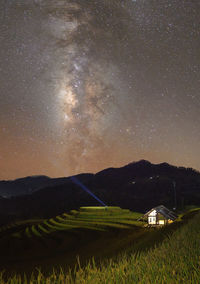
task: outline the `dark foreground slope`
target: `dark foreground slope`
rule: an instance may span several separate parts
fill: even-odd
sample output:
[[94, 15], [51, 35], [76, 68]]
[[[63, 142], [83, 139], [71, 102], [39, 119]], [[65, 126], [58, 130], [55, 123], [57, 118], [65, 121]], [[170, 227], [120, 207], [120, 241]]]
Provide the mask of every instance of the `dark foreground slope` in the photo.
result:
[[[180, 209], [190, 204], [200, 205], [200, 173], [192, 169], [180, 168], [170, 165], [166, 163], [155, 165], [143, 160], [120, 168], [112, 168], [106, 169], [96, 174], [86, 174], [78, 175], [77, 178], [109, 206], [118, 206], [130, 209], [134, 211], [142, 212], [160, 204], [162, 204], [170, 208], [176, 207]], [[6, 220], [36, 218], [34, 217], [47, 218], [57, 215], [69, 210], [78, 208], [82, 206], [93, 206], [98, 205], [98, 202], [82, 189], [72, 182], [70, 178], [66, 178], [62, 184], [48, 186], [30, 194], [25, 196], [14, 197], [9, 199], [0, 198], [0, 209], [1, 223], [5, 223]]]
[[[26, 227], [25, 232], [23, 229], [18, 231], [19, 225], [14, 232], [8, 234], [0, 239], [1, 256], [0, 261], [0, 282], [6, 284], [11, 283], [25, 283], [23, 278], [30, 277], [33, 283], [137, 283], [163, 283], [163, 279], [166, 283], [198, 283], [200, 275], [199, 268], [199, 239], [200, 227], [198, 209], [187, 214], [177, 221], [171, 224], [158, 229], [138, 226], [134, 224], [134, 219], [138, 214], [112, 207], [110, 209], [113, 213], [104, 211], [103, 216], [97, 212], [82, 211], [78, 219], [79, 224], [84, 223], [86, 226], [90, 214], [90, 224], [94, 229], [80, 230], [81, 226], [75, 231], [65, 227], [70, 220], [61, 215], [46, 221], [46, 228], [44, 222]], [[125, 227], [123, 228], [118, 227], [120, 218]], [[94, 222], [99, 226], [95, 227], [92, 220], [94, 213], [96, 214]], [[5, 246], [5, 242], [10, 240], [10, 246]], [[69, 272], [69, 268], [75, 268], [74, 272]], [[131, 223], [127, 222], [133, 213]], [[132, 228], [124, 228], [128, 225], [132, 225]], [[79, 255], [79, 262], [75, 257]], [[5, 283], [4, 278], [10, 281]], [[104, 227], [105, 231], [101, 231]]]
[[40, 267], [45, 271], [52, 271], [52, 268], [59, 268], [61, 265], [63, 268], [75, 266], [78, 254], [81, 262], [88, 260], [93, 257], [97, 258], [107, 256], [117, 252], [143, 236], [146, 232], [146, 228], [143, 227], [144, 223], [137, 220], [142, 214], [117, 207], [83, 207], [78, 210], [73, 210], [70, 212], [48, 219], [40, 219], [17, 222], [11, 225], [5, 226], [0, 229], [0, 249], [1, 253], [0, 260], [0, 271], [5, 269], [9, 274], [12, 272], [30, 272]]
[[200, 245], [199, 235], [200, 233], [200, 215], [198, 214], [184, 226], [171, 235], [165, 234], [168, 236], [160, 245], [158, 244], [155, 248], [148, 251], [137, 254], [136, 255], [132, 249], [130, 249], [119, 257], [117, 261], [111, 261], [104, 263], [99, 267], [94, 263], [84, 268], [79, 268], [73, 276], [69, 274], [67, 275], [57, 274], [57, 279], [62, 276], [64, 276], [64, 280], [68, 283], [78, 283], [81, 278], [82, 283], [91, 283], [91, 278], [93, 283], [100, 284], [108, 283], [112, 284], [117, 283], [191, 283], [199, 283], [200, 275], [199, 263]]

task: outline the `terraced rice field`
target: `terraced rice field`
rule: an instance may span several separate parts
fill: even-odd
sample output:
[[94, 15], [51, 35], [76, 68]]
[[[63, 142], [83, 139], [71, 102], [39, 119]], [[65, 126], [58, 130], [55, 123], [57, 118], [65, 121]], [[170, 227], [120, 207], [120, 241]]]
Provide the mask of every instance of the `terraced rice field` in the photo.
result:
[[[67, 258], [76, 258], [80, 251], [85, 255], [92, 256], [96, 250], [95, 246], [102, 249], [98, 250], [102, 253], [106, 247], [107, 251], [112, 245], [113, 239], [120, 235], [119, 239], [121, 243], [122, 238], [120, 234], [123, 232], [123, 238], [128, 239], [128, 235], [124, 232], [140, 233], [143, 229], [144, 223], [137, 221], [141, 214], [117, 207], [82, 207], [78, 210], [73, 210], [50, 219], [22, 221], [0, 228], [0, 245], [1, 255], [4, 255], [4, 263], [18, 263], [22, 262], [35, 261], [39, 263], [43, 259], [49, 259], [56, 256]], [[116, 242], [116, 246], [118, 246], [117, 241]]]
[[133, 212], [127, 209], [122, 209], [118, 207], [81, 207], [80, 210], [73, 210], [68, 213], [63, 213], [63, 214], [50, 219], [40, 220], [30, 220], [21, 222], [17, 222], [13, 224], [5, 226], [0, 229], [0, 234], [4, 234], [10, 231], [12, 236], [12, 231], [14, 231], [14, 237], [18, 232], [18, 236], [25, 236], [29, 238], [32, 237], [43, 237], [48, 234], [58, 231], [68, 231], [72, 230], [77, 229], [77, 230], [85, 228], [87, 229], [105, 231], [111, 228], [125, 228], [129, 229], [133, 226], [140, 226], [144, 224], [137, 220], [142, 214]]
[[[123, 283], [198, 283], [199, 277], [199, 246], [197, 245], [199, 233], [199, 208], [181, 215], [181, 219], [159, 229], [134, 226], [141, 214], [115, 208], [80, 208], [80, 210], [66, 213], [47, 220], [36, 220], [15, 224], [1, 230], [0, 246], [2, 262], [0, 268], [0, 282], [5, 284], [12, 283], [25, 283], [24, 279], [31, 279], [32, 283]], [[118, 225], [124, 225], [123, 229]], [[121, 245], [122, 251], [118, 250]], [[80, 256], [77, 261], [76, 255]], [[6, 264], [6, 256], [8, 261]]]

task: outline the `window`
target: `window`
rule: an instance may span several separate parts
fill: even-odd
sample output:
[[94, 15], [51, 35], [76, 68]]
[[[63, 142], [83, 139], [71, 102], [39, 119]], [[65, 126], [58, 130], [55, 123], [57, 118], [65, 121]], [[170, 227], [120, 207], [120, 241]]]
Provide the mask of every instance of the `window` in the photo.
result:
[[148, 217], [148, 223], [151, 224], [156, 224], [156, 217]]

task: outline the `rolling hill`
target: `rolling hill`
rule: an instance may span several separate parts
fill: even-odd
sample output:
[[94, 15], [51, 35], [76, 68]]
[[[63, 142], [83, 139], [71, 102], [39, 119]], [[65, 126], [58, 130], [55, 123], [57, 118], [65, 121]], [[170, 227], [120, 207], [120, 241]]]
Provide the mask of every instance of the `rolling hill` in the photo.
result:
[[[80, 174], [75, 177], [80, 181], [109, 206], [117, 206], [139, 212], [143, 212], [155, 206], [162, 204], [170, 208], [176, 207], [180, 209], [188, 205], [200, 205], [200, 173], [190, 168], [177, 167], [164, 163], [156, 165], [144, 160], [132, 163], [120, 168], [109, 168], [95, 174]], [[99, 205], [97, 201], [76, 184], [69, 178], [57, 179], [48, 179], [49, 185], [36, 190], [26, 195], [14, 196], [8, 199], [0, 198], [0, 214], [1, 218], [0, 223], [3, 224], [15, 220], [37, 218], [49, 218], [67, 211], [78, 208], [82, 206], [95, 206]]]
[[0, 264], [0, 271], [5, 268], [9, 271], [13, 270], [20, 271], [21, 267], [25, 270], [33, 269], [40, 266], [45, 267], [49, 265], [51, 268], [51, 258], [55, 267], [64, 264], [71, 264], [76, 263], [76, 258], [78, 254], [83, 259], [88, 259], [94, 255], [101, 256], [108, 254], [113, 251], [113, 244], [115, 247], [115, 252], [126, 245], [130, 242], [139, 238], [147, 232], [143, 227], [144, 223], [137, 220], [143, 214], [116, 207], [82, 207], [78, 210], [72, 210], [49, 219], [36, 219], [20, 221], [0, 227], [0, 249], [1, 253]]

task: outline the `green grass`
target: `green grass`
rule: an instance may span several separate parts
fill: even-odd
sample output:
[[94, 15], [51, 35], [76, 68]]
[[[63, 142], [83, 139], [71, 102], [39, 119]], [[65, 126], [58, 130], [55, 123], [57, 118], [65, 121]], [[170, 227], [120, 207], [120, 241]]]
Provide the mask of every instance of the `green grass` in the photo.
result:
[[89, 230], [88, 235], [91, 234], [91, 231], [105, 231], [109, 232], [116, 228], [117, 230], [124, 229], [133, 229], [134, 226], [143, 226], [143, 222], [138, 222], [137, 220], [142, 214], [131, 211], [127, 209], [122, 209], [119, 207], [81, 207], [80, 210], [72, 210], [68, 213], [63, 213], [63, 214], [50, 219], [42, 220], [29, 220], [16, 222], [10, 225], [3, 227], [0, 232], [0, 241], [4, 236], [10, 239], [10, 242], [16, 238], [20, 240], [29, 239], [29, 240], [42, 237], [40, 238], [46, 239], [47, 235], [56, 234], [62, 231], [68, 233], [76, 231], [79, 235], [83, 229]]
[[[86, 263], [88, 259], [95, 255], [99, 258], [112, 254], [120, 250], [125, 246], [127, 246], [142, 234], [147, 231], [142, 227], [144, 223], [136, 220], [143, 214], [132, 212], [129, 210], [116, 207], [99, 208], [93, 207], [85, 207], [78, 210], [74, 210], [52, 218], [44, 220], [29, 220], [15, 223], [8, 227], [8, 229], [4, 228], [3, 232], [0, 233], [0, 248], [1, 254], [0, 263], [0, 267], [5, 267], [8, 271], [11, 269], [20, 270], [18, 262], [25, 266], [27, 271], [33, 267], [31, 262], [36, 263], [46, 269], [52, 266], [51, 261], [59, 265], [65, 264], [69, 267], [76, 264], [76, 257], [79, 253], [81, 260]], [[10, 260], [12, 260], [12, 265], [10, 265]], [[50, 263], [46, 266], [46, 261]]]
[[94, 207], [90, 206], [92, 207], [80, 207], [80, 210], [77, 212], [86, 212], [90, 213], [90, 212], [94, 213], [95, 211], [98, 212], [105, 211], [106, 213], [111, 212], [120, 212], [121, 214], [122, 210], [124, 212], [130, 212], [130, 210], [128, 209], [122, 209], [119, 207], [115, 207], [111, 206], [107, 207]]
[[[82, 260], [78, 260], [77, 267], [67, 273], [62, 270], [55, 271], [44, 276], [40, 271], [36, 274], [30, 277], [30, 281], [26, 281], [26, 277], [16, 275], [9, 278], [5, 282], [2, 273], [0, 275], [0, 284], [20, 284], [25, 283], [40, 284], [47, 283], [52, 284], [56, 283], [69, 284], [116, 284], [131, 283], [148, 284], [146, 283], [159, 284], [164, 283], [168, 284], [185, 283], [189, 284], [195, 283], [199, 283], [200, 275], [200, 214], [197, 210], [193, 210], [193, 215], [191, 215], [191, 211], [185, 214], [182, 222], [175, 222], [160, 229], [146, 229], [148, 233], [145, 236], [121, 253], [110, 259], [99, 262], [92, 260], [86, 265], [83, 265]], [[119, 240], [116, 236], [114, 248]]]
[[38, 237], [42, 237], [42, 234], [38, 232], [38, 226], [33, 225], [31, 228], [32, 234]]
[[188, 224], [177, 231], [170, 237], [163, 241], [163, 243], [157, 247], [147, 252], [142, 252], [139, 254], [131, 254], [125, 253], [118, 258], [118, 262], [111, 261], [106, 264], [104, 262], [99, 268], [93, 263], [84, 268], [79, 267], [79, 268], [74, 274], [74, 278], [70, 275], [65, 275], [65, 280], [69, 283], [199, 283], [200, 275], [200, 238], [199, 240], [200, 232], [200, 214], [198, 214]]
[[40, 230], [41, 231], [43, 231], [43, 233], [48, 234], [49, 234], [49, 230], [46, 229], [46, 227], [45, 229], [43, 225], [39, 224], [38, 227]]
[[[31, 231], [30, 233], [30, 228], [28, 227], [26, 227], [25, 231], [25, 235], [29, 238], [33, 237], [32, 236]], [[14, 234], [15, 234], [15, 233], [14, 232]]]
[[79, 211], [77, 210], [71, 210], [70, 214], [64, 213], [62, 215], [46, 220], [39, 224], [36, 224], [34, 228], [37, 230], [37, 226], [42, 226], [44, 223], [48, 228], [46, 231], [52, 232], [58, 230], [68, 230], [86, 228], [93, 230], [102, 229], [108, 230], [111, 228], [128, 228], [133, 225], [138, 226], [143, 226], [143, 222], [136, 221], [143, 214], [124, 209], [117, 207], [81, 207]]
[[0, 227], [0, 233], [4, 233], [3, 232], [8, 230], [9, 229], [13, 229], [24, 226], [28, 226], [29, 225], [41, 223], [44, 220], [42, 219], [31, 219], [27, 220], [17, 221], [16, 222]]

